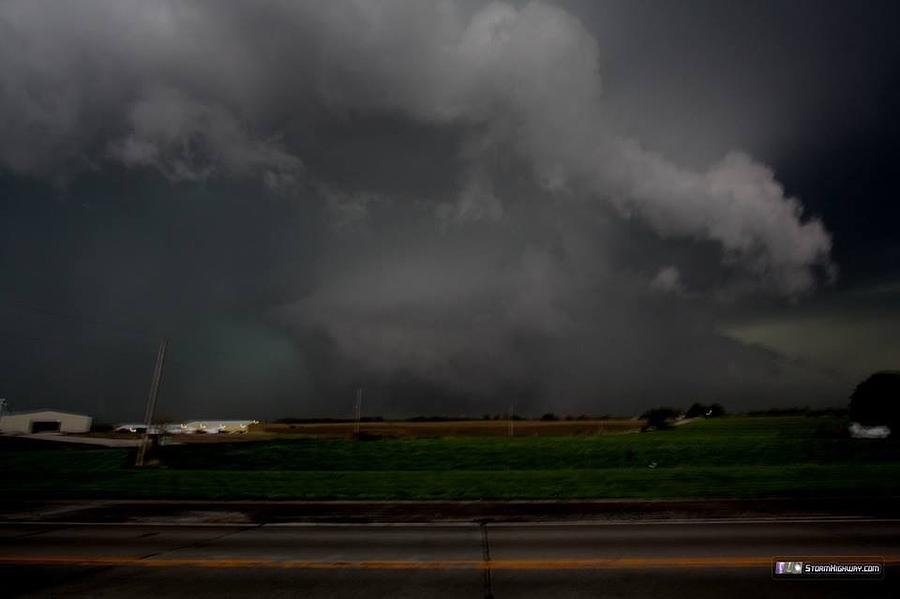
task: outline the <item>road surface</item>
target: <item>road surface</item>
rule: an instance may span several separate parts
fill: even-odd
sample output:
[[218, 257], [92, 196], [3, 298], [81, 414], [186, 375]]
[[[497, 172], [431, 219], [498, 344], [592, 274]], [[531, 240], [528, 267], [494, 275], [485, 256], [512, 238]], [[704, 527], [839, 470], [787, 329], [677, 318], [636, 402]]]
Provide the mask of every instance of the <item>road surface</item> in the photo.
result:
[[[188, 525], [0, 523], [0, 583], [4, 596], [71, 597], [330, 597], [451, 598], [618, 597], [762, 598], [770, 597], [900, 597], [900, 520], [890, 519], [797, 519], [711, 520], [636, 522], [596, 522], [488, 524], [345, 524]], [[771, 557], [778, 555], [882, 556], [889, 564], [884, 581], [784, 581], [771, 579]]]

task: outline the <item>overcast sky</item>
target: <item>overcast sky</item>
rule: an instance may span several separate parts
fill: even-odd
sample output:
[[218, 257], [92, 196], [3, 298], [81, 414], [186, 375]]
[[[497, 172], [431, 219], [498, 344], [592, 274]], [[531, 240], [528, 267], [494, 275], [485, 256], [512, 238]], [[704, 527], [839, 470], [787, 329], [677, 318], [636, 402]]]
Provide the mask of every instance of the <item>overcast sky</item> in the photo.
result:
[[45, 407], [86, 411], [108, 421], [140, 417], [160, 337], [171, 343], [159, 408], [164, 417], [347, 417], [358, 385], [366, 388], [365, 412], [374, 415], [503, 413], [513, 401], [518, 411], [631, 415], [653, 406], [717, 401], [734, 410], [801, 405], [842, 405], [857, 381], [875, 369], [900, 368], [900, 241], [895, 176], [900, 144], [896, 110], [900, 103], [900, 5], [893, 1], [479, 2], [460, 0], [189, 2], [164, 0], [5, 1], [0, 4], [0, 317], [0, 393], [14, 409]]

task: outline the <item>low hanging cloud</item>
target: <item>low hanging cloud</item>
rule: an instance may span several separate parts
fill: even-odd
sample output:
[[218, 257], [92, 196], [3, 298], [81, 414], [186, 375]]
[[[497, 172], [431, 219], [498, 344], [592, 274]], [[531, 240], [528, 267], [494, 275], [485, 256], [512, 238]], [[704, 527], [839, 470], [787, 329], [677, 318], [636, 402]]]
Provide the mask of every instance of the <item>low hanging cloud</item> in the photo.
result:
[[818, 272], [829, 269], [830, 237], [820, 221], [805, 216], [800, 200], [787, 196], [769, 167], [736, 150], [704, 171], [691, 171], [619, 134], [604, 113], [597, 43], [576, 17], [550, 4], [533, 1], [521, 6], [496, 1], [475, 9], [463, 2], [268, 3], [225, 10], [217, 3], [201, 2], [187, 6], [166, 0], [135, 3], [96, 0], [84, 3], [71, 22], [48, 13], [49, 3], [12, 1], [4, 7], [3, 114], [12, 115], [0, 156], [11, 168], [28, 169], [55, 159], [99, 160], [87, 155], [94, 135], [114, 135], [106, 143], [110, 157], [128, 166], [153, 168], [172, 180], [205, 180], [213, 176], [258, 174], [271, 187], [281, 189], [297, 184], [303, 157], [290, 153], [291, 139], [278, 140], [278, 129], [291, 122], [291, 107], [325, 101], [330, 109], [355, 113], [398, 113], [423, 122], [464, 127], [470, 140], [464, 159], [470, 162], [457, 202], [435, 210], [440, 219], [454, 221], [501, 219], [507, 199], [496, 197], [481, 165], [498, 152], [515, 152], [530, 164], [535, 178], [549, 192], [592, 196], [626, 216], [641, 219], [663, 237], [710, 240], [720, 244], [724, 263], [741, 267], [777, 292], [793, 296], [815, 288]]
[[251, 174], [260, 174], [265, 185], [275, 190], [285, 190], [298, 185], [302, 172], [302, 161], [284, 150], [277, 141], [255, 139], [227, 110], [193, 101], [176, 90], [160, 89], [145, 96], [131, 107], [128, 117], [130, 132], [124, 139], [111, 141], [108, 154], [114, 159], [129, 167], [148, 167], [157, 170], [169, 180], [201, 182], [217, 176], [245, 176]]
[[[577, 19], [553, 5], [533, 1], [522, 7], [495, 2], [472, 14], [468, 21], [450, 7], [413, 11], [401, 3], [389, 3], [386, 11], [359, 11], [357, 20], [335, 22], [336, 16], [326, 13], [322, 19], [323, 30], [347, 40], [346, 47], [330, 55], [336, 76], [327, 80], [330, 101], [358, 111], [398, 109], [424, 121], [468, 124], [480, 141], [480, 151], [469, 152], [472, 161], [489, 161], [493, 152], [515, 150], [531, 162], [535, 177], [549, 191], [569, 190], [593, 195], [612, 204], [621, 214], [642, 219], [662, 236], [714, 241], [720, 243], [725, 261], [738, 264], [779, 292], [792, 296], [815, 288], [817, 269], [829, 270], [830, 237], [820, 220], [805, 217], [800, 201], [786, 195], [771, 168], [736, 150], [703, 172], [685, 169], [660, 154], [643, 148], [637, 140], [620, 136], [603, 111], [597, 44]], [[469, 217], [478, 220], [502, 212], [489, 193], [467, 181], [455, 210], [444, 209], [441, 216]], [[354, 59], [367, 66], [362, 82], [342, 80]], [[404, 25], [435, 34], [426, 38], [403, 29]]]
[[[766, 293], [793, 299], [811, 292], [832, 274], [830, 234], [778, 181], [772, 168], [737, 148], [705, 167], [685, 167], [625, 132], [605, 107], [605, 90], [598, 41], [578, 18], [552, 3], [467, 2], [463, 0], [267, 1], [85, 0], [67, 14], [46, 0], [10, 0], [0, 6], [0, 165], [21, 176], [44, 177], [147, 171], [179, 184], [205, 185], [229, 195], [229, 183], [253, 181], [300, 204], [305, 237], [273, 272], [280, 292], [253, 307], [293, 333], [319, 389], [351, 377], [407, 375], [465, 396], [518, 387], [585, 407], [600, 396], [609, 406], [644, 405], [676, 388], [684, 395], [740, 388], [748, 394], [777, 392], [778, 383], [804, 388], [807, 372], [719, 335], [705, 295], [720, 297]], [[339, 360], [314, 355], [322, 334]], [[266, 223], [264, 206], [253, 216]]]
[[650, 283], [651, 287], [662, 292], [673, 293], [679, 293], [683, 292], [683, 285], [681, 281], [681, 276], [679, 270], [673, 266], [667, 266], [660, 269]]

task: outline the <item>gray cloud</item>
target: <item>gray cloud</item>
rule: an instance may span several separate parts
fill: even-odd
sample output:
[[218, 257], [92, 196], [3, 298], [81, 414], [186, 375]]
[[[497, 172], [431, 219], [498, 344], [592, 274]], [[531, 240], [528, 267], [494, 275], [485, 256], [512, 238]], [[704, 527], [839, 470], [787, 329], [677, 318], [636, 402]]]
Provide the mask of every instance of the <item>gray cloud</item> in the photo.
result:
[[285, 190], [297, 185], [302, 172], [302, 161], [284, 150], [276, 141], [251, 139], [243, 126], [224, 108], [207, 106], [187, 98], [175, 90], [161, 89], [149, 93], [131, 107], [128, 117], [130, 133], [122, 139], [110, 143], [109, 152], [111, 157], [130, 167], [150, 167], [159, 171], [168, 179], [174, 181], [203, 181], [218, 175], [242, 176], [251, 173], [261, 173], [265, 185], [275, 190]]
[[[445, 1], [313, 2], [205, 2], [85, 0], [65, 15], [53, 2], [7, 1], [0, 10], [0, 113], [6, 134], [0, 141], [0, 163], [19, 176], [53, 177], [162, 175], [179, 193], [190, 186], [228, 188], [222, 195], [254, 195], [242, 185], [258, 185], [300, 205], [296, 235], [308, 235], [281, 265], [235, 266], [231, 278], [255, 269], [274, 279], [297, 278], [254, 306], [255, 318], [291, 331], [299, 348], [304, 394], [323, 394], [347, 366], [359, 378], [389, 382], [399, 376], [444, 389], [458, 397], [492, 397], [508, 388], [532, 388], [544, 398], [588, 408], [596, 402], [619, 409], [651, 402], [675, 387], [684, 395], [720, 392], [740, 383], [748, 397], [811, 384], [809, 372], [770, 353], [721, 337], [714, 322], [715, 298], [796, 297], [812, 292], [831, 269], [829, 232], [777, 180], [772, 168], [737, 149], [705, 166], [685, 166], [637, 140], [608, 105], [597, 38], [577, 17], [553, 4]], [[248, 214], [266, 210], [249, 199]]]
[[[533, 167], [536, 178], [550, 191], [571, 188], [609, 202], [621, 213], [643, 219], [661, 235], [712, 240], [721, 244], [723, 255], [787, 295], [807, 291], [815, 286], [815, 266], [828, 266], [830, 238], [819, 220], [804, 220], [800, 201], [786, 196], [770, 168], [737, 151], [702, 172], [690, 171], [618, 133], [603, 112], [597, 43], [575, 17], [551, 5], [533, 1], [521, 7], [495, 1], [469, 14], [454, 2], [427, 4], [392, 1], [367, 5], [264, 4], [258, 10], [255, 21], [284, 20], [274, 39], [288, 26], [309, 37], [314, 59], [294, 59], [291, 45], [277, 48], [282, 64], [265, 64], [273, 49], [254, 37], [256, 28], [236, 29], [236, 19], [222, 16], [208, 4], [183, 5], [166, 2], [143, 4], [88, 2], [71, 25], [64, 26], [31, 3], [12, 3], [7, 12], [8, 39], [22, 43], [40, 63], [3, 65], [12, 78], [5, 86], [5, 114], [32, 113], [10, 123], [14, 135], [2, 154], [9, 166], [22, 169], [49, 160], [55, 146], [73, 145], [83, 153], [86, 136], [97, 134], [90, 112], [123, 98], [109, 116], [122, 122], [126, 135], [111, 142], [112, 156], [130, 166], [153, 166], [172, 179], [204, 179], [212, 174], [261, 170], [268, 183], [279, 188], [295, 182], [301, 159], [254, 131], [233, 112], [255, 113], [270, 103], [286, 102], [274, 119], [285, 121], [291, 102], [314, 98], [336, 109], [367, 112], [400, 111], [417, 120], [466, 125], [482, 147], [465, 157], [477, 165], [495, 151], [518, 151]], [[498, 219], [503, 207], [480, 174], [464, 184], [456, 207], [438, 211], [443, 218]], [[92, 90], [93, 77], [104, 80], [118, 76], [141, 83], [142, 90]], [[43, 132], [47, 144], [22, 153], [24, 130]], [[70, 68], [90, 74], [80, 87], [68, 78]], [[87, 64], [67, 65], [63, 54], [86, 57]], [[245, 77], [245, 92], [228, 89]], [[42, 70], [49, 52], [59, 61]], [[88, 21], [103, 9], [99, 26]], [[168, 87], [148, 87], [148, 79]], [[31, 87], [36, 93], [11, 92]]]
[[679, 293], [683, 292], [683, 287], [679, 270], [673, 266], [666, 266], [659, 270], [650, 283], [651, 287], [660, 291], [671, 293]]
[[[531, 164], [539, 181], [551, 192], [571, 186], [611, 202], [623, 214], [645, 219], [660, 235], [714, 240], [721, 244], [724, 255], [787, 295], [807, 291], [815, 286], [814, 266], [829, 267], [830, 238], [819, 220], [804, 220], [800, 201], [786, 196], [770, 168], [737, 151], [700, 173], [680, 168], [673, 162], [616, 133], [614, 126], [603, 114], [597, 44], [576, 18], [550, 5], [531, 2], [520, 9], [506, 3], [491, 3], [465, 20], [455, 10], [435, 10], [426, 23], [416, 22], [417, 30], [437, 31], [437, 35], [408, 39], [383, 23], [403, 23], [406, 6], [390, 3], [388, 10], [362, 14], [358, 31], [347, 31], [347, 21], [333, 22], [326, 18], [321, 29], [348, 41], [343, 56], [331, 55], [330, 73], [357, 59], [369, 66], [365, 75], [366, 93], [329, 94], [331, 101], [359, 110], [399, 109], [423, 120], [466, 123], [488, 138], [473, 158], [484, 161], [492, 151], [518, 150]], [[472, 186], [467, 184], [456, 212], [479, 215], [485, 210], [473, 201]], [[354, 89], [355, 82], [329, 82], [329, 89]], [[415, 49], [400, 58], [405, 42]], [[369, 54], [382, 59], [367, 63], [362, 57]]]

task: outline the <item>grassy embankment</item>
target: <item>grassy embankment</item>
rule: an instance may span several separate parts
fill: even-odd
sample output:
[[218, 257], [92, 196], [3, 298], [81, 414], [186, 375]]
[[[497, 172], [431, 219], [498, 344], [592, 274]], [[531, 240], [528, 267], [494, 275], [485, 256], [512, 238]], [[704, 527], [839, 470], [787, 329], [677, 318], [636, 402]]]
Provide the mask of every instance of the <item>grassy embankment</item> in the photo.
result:
[[801, 496], [880, 496], [900, 494], [900, 442], [845, 439], [834, 433], [840, 428], [837, 419], [802, 417], [758, 418], [735, 417], [693, 422], [667, 432], [559, 437], [391, 439], [357, 442], [345, 439], [292, 439], [236, 443], [197, 444], [163, 447], [160, 468], [137, 470], [128, 467], [131, 452], [119, 449], [73, 449], [20, 450], [0, 449], [0, 493], [7, 498], [53, 498], [340, 499], [534, 499]]

